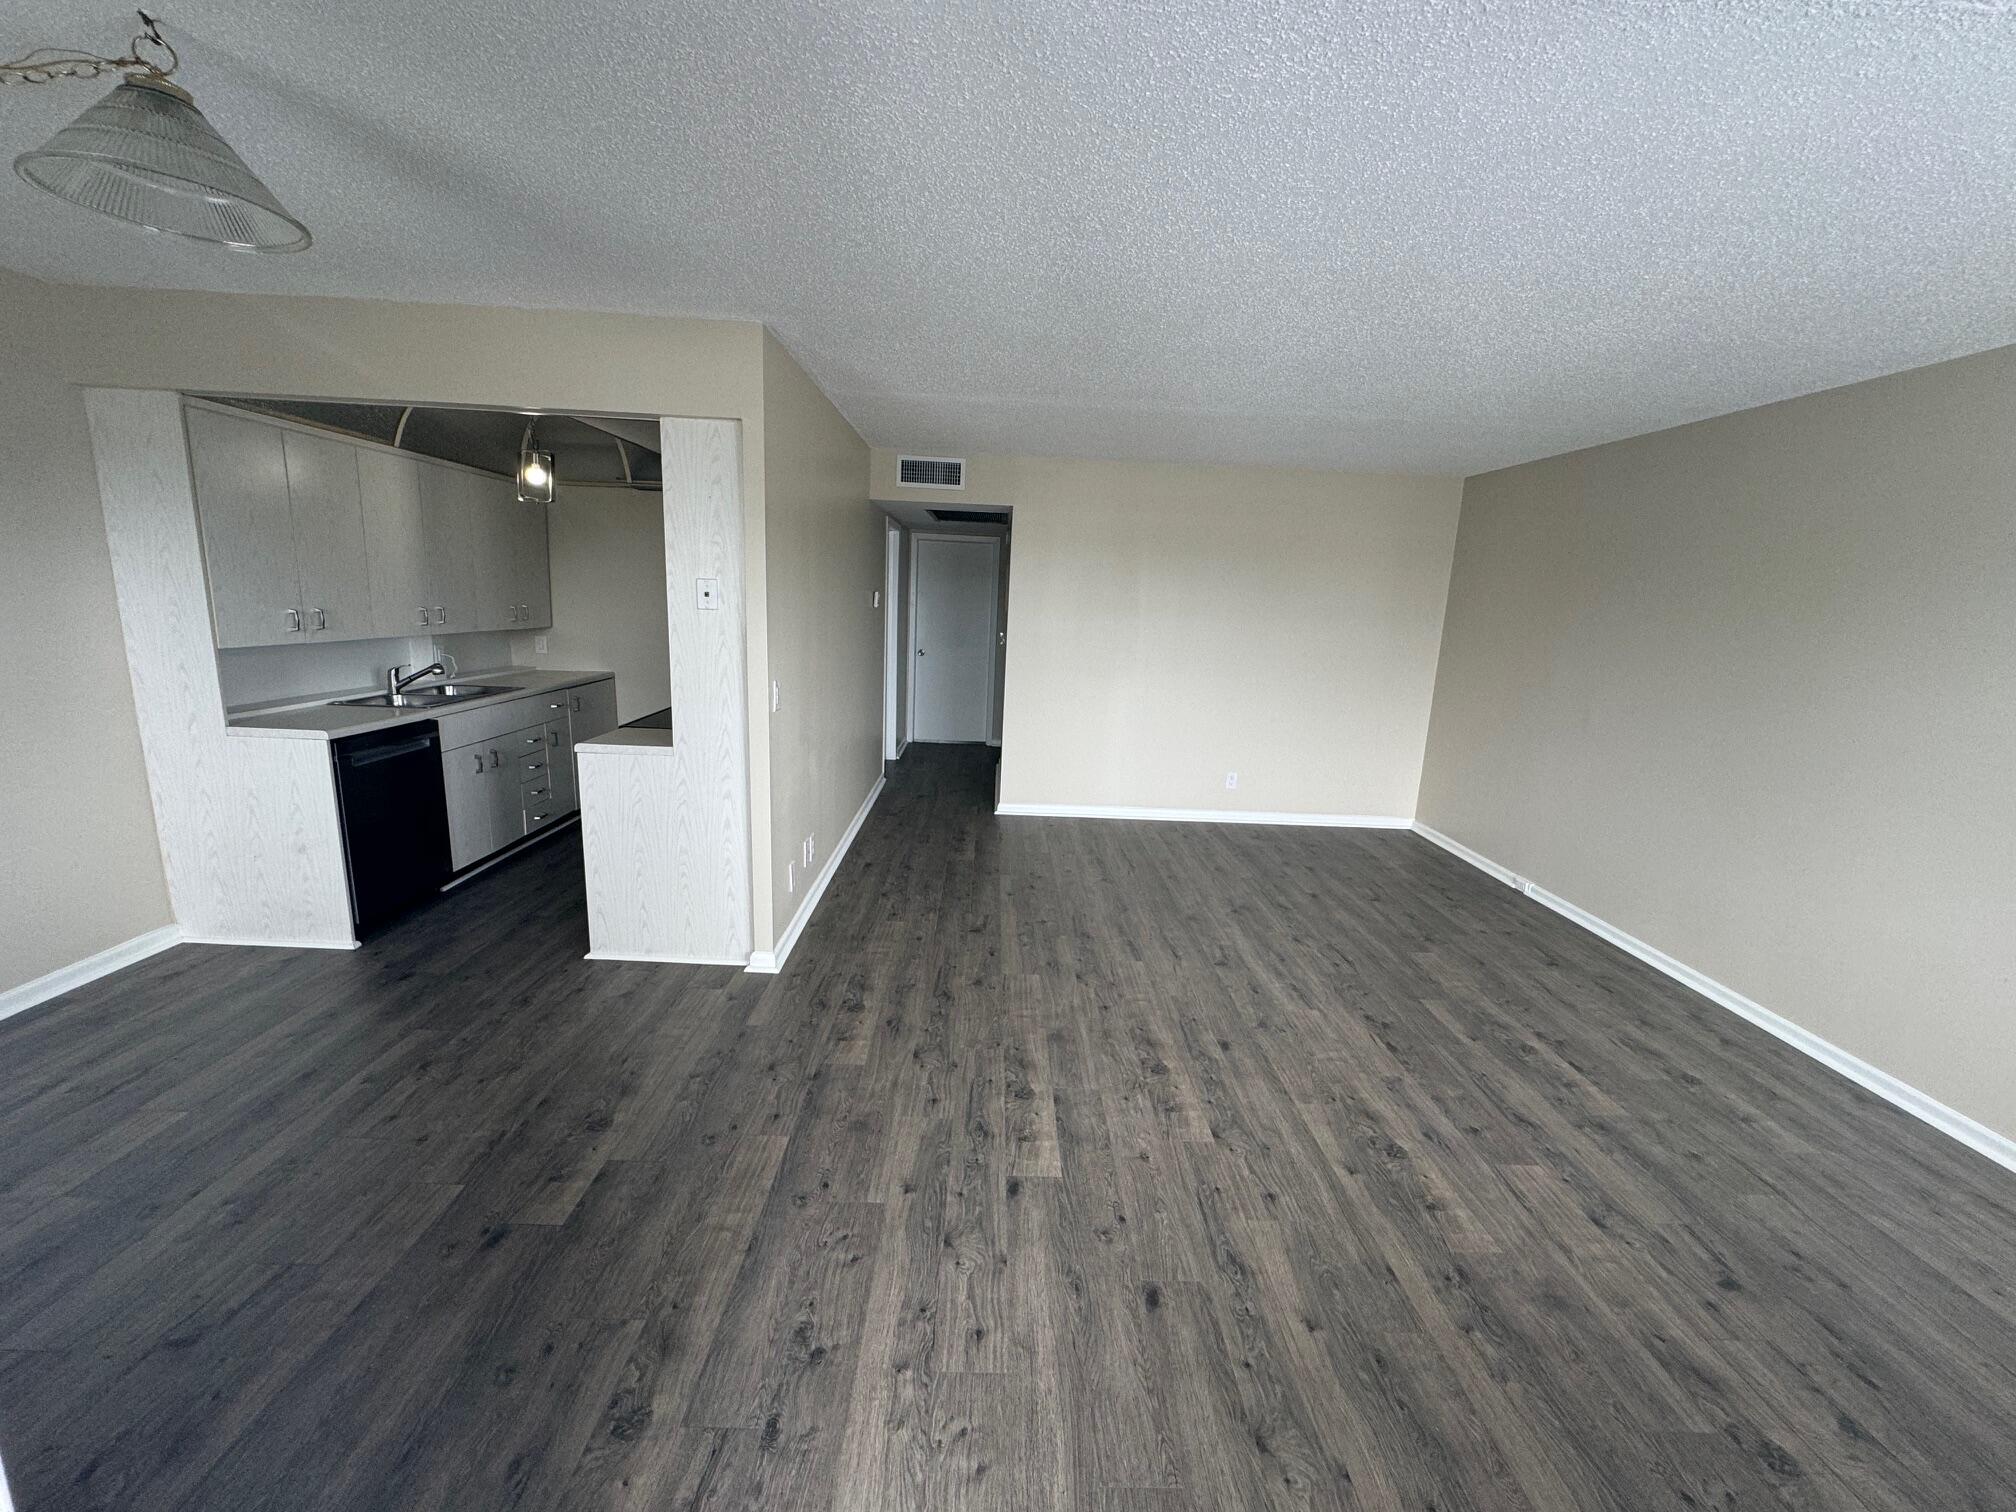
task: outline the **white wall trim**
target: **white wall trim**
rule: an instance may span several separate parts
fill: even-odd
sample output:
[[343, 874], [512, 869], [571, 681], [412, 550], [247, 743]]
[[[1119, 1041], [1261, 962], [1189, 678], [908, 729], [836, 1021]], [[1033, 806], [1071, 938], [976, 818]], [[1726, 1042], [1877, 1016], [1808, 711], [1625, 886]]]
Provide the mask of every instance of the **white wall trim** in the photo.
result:
[[747, 964], [747, 957], [715, 957], [600, 950], [591, 950], [584, 955], [585, 960], [705, 966], [718, 966], [744, 968]]
[[183, 942], [180, 926], [168, 925], [143, 933], [0, 993], [0, 1020], [74, 990]]
[[878, 777], [862, 805], [837, 844], [830, 851], [825, 866], [807, 890], [798, 910], [773, 950], [753, 952], [746, 967], [751, 973], [774, 974], [780, 972], [826, 890], [884, 788], [886, 779]]
[[2001, 1134], [1652, 946], [1418, 821], [1412, 827], [1415, 833], [1621, 949], [1720, 1006], [1753, 1023], [1803, 1053], [2003, 1167], [2016, 1171], [2016, 1139]]
[[190, 933], [182, 935], [180, 943], [195, 945], [211, 945], [248, 948], [282, 949], [354, 950], [360, 948], [357, 940], [305, 939], [267, 939]]
[[1199, 810], [1146, 807], [1013, 803], [997, 803], [995, 813], [1000, 816], [1019, 816], [1141, 820], [1199, 823], [1398, 829], [1409, 829], [1414, 822], [1408, 817], [1283, 812]]

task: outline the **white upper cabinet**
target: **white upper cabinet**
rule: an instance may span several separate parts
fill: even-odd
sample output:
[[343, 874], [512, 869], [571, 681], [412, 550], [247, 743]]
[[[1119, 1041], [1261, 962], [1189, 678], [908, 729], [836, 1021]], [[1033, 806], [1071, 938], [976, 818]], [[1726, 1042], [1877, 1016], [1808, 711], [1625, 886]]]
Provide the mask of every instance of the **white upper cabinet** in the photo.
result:
[[359, 487], [358, 449], [334, 438], [290, 431], [284, 434], [288, 496], [292, 515], [302, 615], [309, 638], [360, 639], [380, 633], [373, 628]]
[[476, 532], [476, 573], [483, 595], [477, 609], [478, 630], [511, 630], [551, 624], [551, 610], [546, 505], [519, 502], [514, 480], [475, 477], [479, 526]]
[[475, 476], [475, 574], [481, 595], [475, 609], [477, 630], [513, 629], [518, 622], [515, 611], [517, 546], [514, 535], [515, 485], [505, 480]]
[[422, 500], [422, 465], [418, 459], [372, 450], [358, 450], [357, 461], [370, 590], [370, 634], [375, 637], [424, 636], [433, 626], [433, 599], [428, 567], [428, 543]]
[[548, 505], [533, 503], [517, 503], [514, 496], [512, 503], [514, 530], [513, 569], [517, 596], [514, 607], [519, 627], [547, 627], [552, 623], [549, 562]]
[[477, 475], [433, 462], [420, 462], [420, 471], [427, 586], [426, 599], [435, 633], [456, 633], [480, 628], [477, 546], [485, 524], [477, 508], [479, 487], [485, 480]]
[[185, 412], [219, 647], [267, 646], [317, 639], [386, 638], [551, 625], [546, 507], [518, 503], [513, 481], [371, 445], [191, 404]]
[[283, 433], [279, 428], [209, 410], [191, 409], [186, 414], [207, 570], [211, 581], [215, 639], [220, 648], [279, 644], [305, 638]]

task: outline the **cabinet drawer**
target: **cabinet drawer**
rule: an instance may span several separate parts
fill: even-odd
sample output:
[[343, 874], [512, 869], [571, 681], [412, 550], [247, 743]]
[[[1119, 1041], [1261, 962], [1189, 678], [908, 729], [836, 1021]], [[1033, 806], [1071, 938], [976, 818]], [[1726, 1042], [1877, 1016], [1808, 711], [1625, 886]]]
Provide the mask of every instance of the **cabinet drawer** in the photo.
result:
[[530, 779], [521, 784], [521, 790], [528, 806], [536, 802], [543, 806], [549, 804], [562, 813], [572, 813], [578, 806], [572, 769], [568, 762], [563, 759], [551, 762]]
[[504, 751], [507, 762], [519, 768], [522, 774], [525, 763], [532, 761], [545, 762], [547, 758], [547, 745], [544, 726], [532, 726], [510, 731], [501, 736], [496, 743]]
[[[444, 751], [483, 741], [497, 741], [521, 732], [529, 734], [549, 717], [546, 705], [553, 700], [545, 695], [513, 699], [481, 708], [435, 714]], [[524, 748], [513, 744], [509, 749], [514, 753]]]
[[527, 789], [524, 803], [524, 833], [528, 835], [546, 827], [567, 813], [552, 797], [550, 793], [543, 797], [535, 800]]
[[553, 762], [549, 755], [542, 751], [522, 756], [518, 763], [518, 774], [521, 785], [530, 785], [548, 780]]

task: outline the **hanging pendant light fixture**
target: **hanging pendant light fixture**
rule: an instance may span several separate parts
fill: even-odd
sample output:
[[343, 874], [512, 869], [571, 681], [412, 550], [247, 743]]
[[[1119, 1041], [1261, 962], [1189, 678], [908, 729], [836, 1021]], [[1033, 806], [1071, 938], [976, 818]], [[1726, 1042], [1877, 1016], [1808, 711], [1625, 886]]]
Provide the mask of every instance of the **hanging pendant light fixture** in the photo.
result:
[[[119, 85], [38, 149], [18, 155], [13, 166], [22, 179], [83, 208], [152, 230], [250, 252], [289, 252], [307, 249], [312, 239], [305, 225], [288, 211], [216, 132], [186, 91], [169, 81], [180, 60], [152, 16], [139, 12], [144, 27], [125, 56], [113, 59], [41, 49], [0, 65], [0, 83], [39, 83], [125, 74]], [[165, 60], [142, 56], [145, 48]]]
[[554, 459], [552, 452], [536, 450], [533, 437], [534, 419], [528, 421], [521, 443], [521, 456], [517, 479], [517, 497], [520, 502], [549, 504], [553, 501], [555, 484]]

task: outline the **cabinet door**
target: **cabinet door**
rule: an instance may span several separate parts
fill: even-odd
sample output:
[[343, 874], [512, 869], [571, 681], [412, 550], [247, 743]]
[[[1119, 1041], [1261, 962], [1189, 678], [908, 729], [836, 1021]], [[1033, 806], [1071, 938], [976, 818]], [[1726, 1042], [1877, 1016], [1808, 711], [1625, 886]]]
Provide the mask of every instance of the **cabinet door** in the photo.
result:
[[370, 596], [359, 487], [358, 448], [332, 438], [290, 431], [283, 433], [302, 612], [311, 639], [358, 639], [372, 636]]
[[510, 481], [470, 474], [464, 476], [473, 487], [475, 516], [473, 534], [476, 588], [475, 627], [480, 630], [509, 630], [520, 625], [518, 559], [521, 549], [517, 527], [515, 487]]
[[468, 631], [477, 628], [474, 564], [475, 503], [469, 484], [473, 481], [467, 473], [427, 462], [420, 463], [420, 480], [426, 587], [424, 598], [436, 633]]
[[549, 546], [549, 513], [547, 505], [514, 503], [513, 507], [518, 510], [518, 548], [516, 560], [521, 627], [549, 627], [552, 623]]
[[614, 679], [604, 679], [570, 689], [570, 746], [606, 733], [618, 726], [618, 717]]
[[515, 798], [515, 778], [511, 772], [492, 762], [493, 753], [486, 743], [443, 752], [443, 772], [451, 852], [451, 866], [458, 871], [484, 858], [498, 847], [496, 811], [497, 793], [509, 786]]
[[573, 748], [567, 721], [546, 725], [549, 754], [548, 765], [548, 779], [553, 810], [557, 813], [571, 812], [578, 807], [578, 796], [574, 773]]
[[433, 606], [421, 482], [422, 464], [416, 459], [360, 449], [357, 458], [371, 606], [371, 634], [376, 637], [424, 636], [433, 627]]
[[514, 754], [521, 749], [524, 732], [520, 731], [501, 738], [496, 747], [501, 755], [502, 768], [493, 773], [494, 785], [490, 795], [492, 822], [492, 849], [500, 849], [523, 837], [525, 830], [525, 814], [521, 765], [523, 760]]
[[258, 421], [194, 408], [186, 411], [192, 467], [209, 582], [216, 644], [222, 648], [283, 644], [305, 637], [282, 430]]

